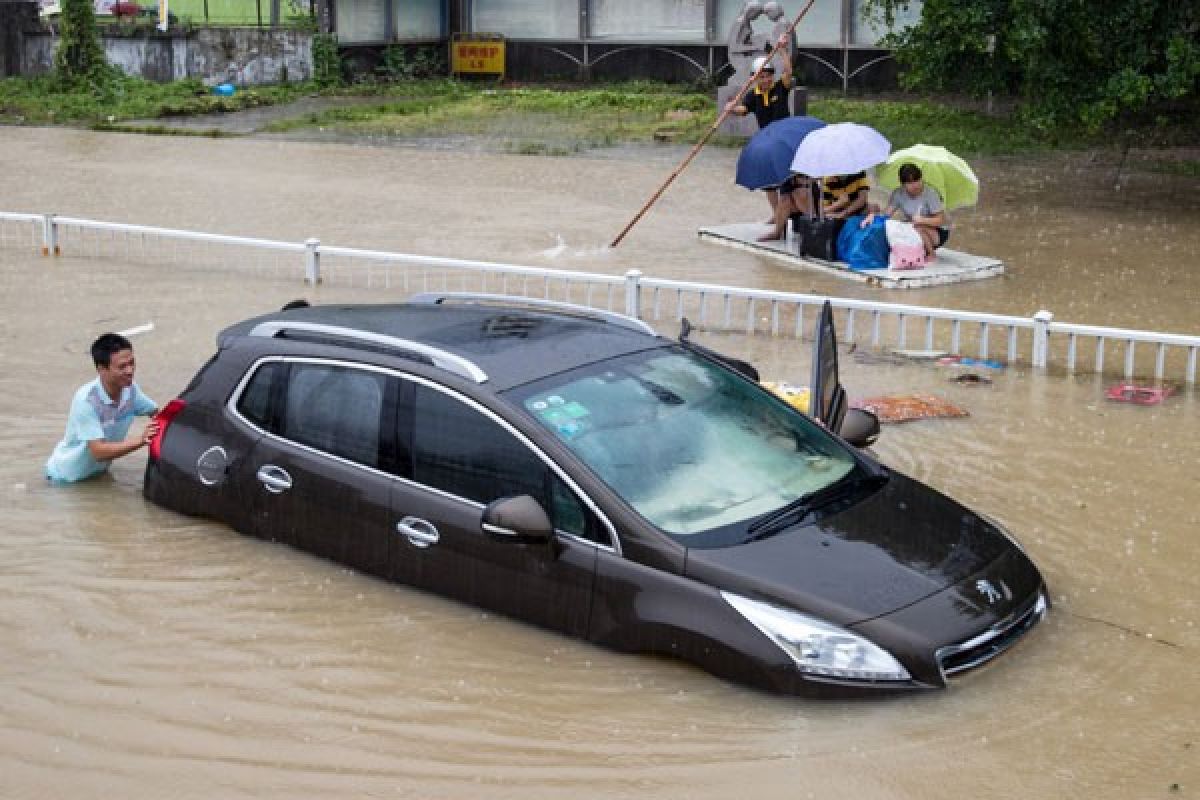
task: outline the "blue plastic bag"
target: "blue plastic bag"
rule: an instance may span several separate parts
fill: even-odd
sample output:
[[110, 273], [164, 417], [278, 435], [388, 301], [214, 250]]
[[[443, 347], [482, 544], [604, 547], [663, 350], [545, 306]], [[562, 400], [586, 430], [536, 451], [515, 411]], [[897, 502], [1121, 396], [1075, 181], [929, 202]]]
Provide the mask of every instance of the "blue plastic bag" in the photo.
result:
[[837, 246], [838, 257], [853, 269], [859, 270], [887, 268], [890, 249], [887, 241], [885, 224], [886, 219], [877, 214], [866, 228], [861, 227], [865, 217], [858, 215], [847, 218], [838, 237]]

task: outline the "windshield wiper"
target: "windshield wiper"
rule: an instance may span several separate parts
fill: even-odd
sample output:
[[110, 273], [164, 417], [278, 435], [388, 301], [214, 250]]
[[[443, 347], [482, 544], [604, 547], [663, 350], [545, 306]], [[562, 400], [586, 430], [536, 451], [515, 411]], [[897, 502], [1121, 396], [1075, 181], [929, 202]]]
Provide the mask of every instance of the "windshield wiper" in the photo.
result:
[[661, 403], [665, 405], [682, 405], [685, 401], [678, 394], [660, 384], [636, 375], [632, 375], [633, 379], [640, 385], [648, 391]]
[[750, 524], [747, 529], [747, 542], [761, 539], [780, 531], [804, 518], [808, 514], [834, 501], [866, 488], [877, 488], [888, 481], [886, 474], [858, 473], [852, 471], [841, 479], [827, 486], [804, 495]]

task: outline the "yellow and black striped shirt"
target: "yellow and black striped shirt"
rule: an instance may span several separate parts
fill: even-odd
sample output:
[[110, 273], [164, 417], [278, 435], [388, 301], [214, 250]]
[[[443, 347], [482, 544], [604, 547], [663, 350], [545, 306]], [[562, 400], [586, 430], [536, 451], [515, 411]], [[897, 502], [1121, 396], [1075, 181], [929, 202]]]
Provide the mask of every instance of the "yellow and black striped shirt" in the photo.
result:
[[865, 171], [848, 175], [826, 177], [823, 181], [823, 204], [827, 206], [837, 202], [845, 196], [851, 202], [859, 192], [865, 193], [869, 191], [869, 183]]

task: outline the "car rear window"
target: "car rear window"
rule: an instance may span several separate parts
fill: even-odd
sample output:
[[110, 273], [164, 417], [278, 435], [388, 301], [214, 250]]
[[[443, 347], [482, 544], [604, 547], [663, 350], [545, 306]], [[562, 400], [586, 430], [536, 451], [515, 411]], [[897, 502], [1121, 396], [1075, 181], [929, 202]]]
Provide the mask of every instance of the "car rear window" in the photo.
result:
[[273, 424], [270, 404], [272, 387], [279, 371], [284, 366], [279, 362], [268, 362], [259, 366], [251, 377], [237, 402], [237, 411], [250, 422], [266, 430], [277, 433]]

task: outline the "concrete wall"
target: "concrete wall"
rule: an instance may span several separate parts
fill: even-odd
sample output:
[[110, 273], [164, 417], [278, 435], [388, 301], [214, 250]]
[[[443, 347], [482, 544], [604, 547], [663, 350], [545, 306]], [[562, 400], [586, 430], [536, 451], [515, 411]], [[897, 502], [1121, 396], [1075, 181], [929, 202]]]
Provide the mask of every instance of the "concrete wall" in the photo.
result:
[[[121, 67], [126, 73], [161, 82], [195, 77], [209, 86], [228, 81], [239, 85], [251, 85], [308, 80], [313, 74], [310, 33], [285, 29], [229, 28], [202, 28], [184, 32], [160, 32], [141, 28], [123, 33], [111, 33], [101, 37], [108, 62]], [[25, 33], [22, 60], [22, 75], [44, 74], [52, 70], [57, 36], [49, 32]]]

